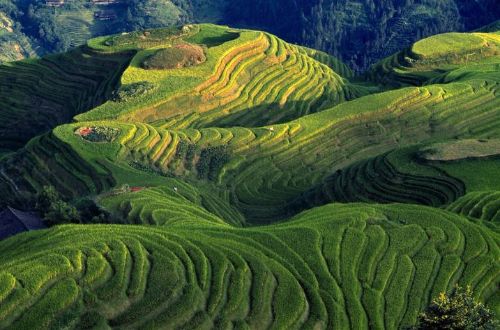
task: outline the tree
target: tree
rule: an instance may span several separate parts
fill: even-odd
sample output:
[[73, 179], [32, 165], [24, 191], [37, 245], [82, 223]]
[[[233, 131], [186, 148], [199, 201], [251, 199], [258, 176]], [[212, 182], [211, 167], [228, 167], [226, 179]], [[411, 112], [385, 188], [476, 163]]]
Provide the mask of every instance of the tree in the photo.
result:
[[481, 329], [488, 330], [497, 329], [499, 324], [492, 312], [481, 303], [474, 300], [471, 287], [469, 285], [466, 289], [456, 286], [450, 295], [443, 293], [433, 300], [431, 304], [424, 312], [419, 315], [417, 326], [413, 329], [424, 330], [430, 329], [471, 330]]
[[49, 210], [51, 205], [60, 199], [59, 195], [55, 188], [52, 186], [44, 186], [40, 192], [38, 193], [36, 203], [36, 208], [39, 212], [43, 214]]
[[119, 219], [96, 203], [96, 201], [90, 198], [84, 198], [79, 200], [74, 204], [80, 216], [81, 223], [90, 223], [94, 224], [101, 223], [122, 223], [121, 219]]
[[62, 200], [56, 189], [52, 186], [44, 186], [42, 190], [37, 194], [36, 208], [48, 225], [54, 225], [64, 223], [80, 223], [80, 215], [75, 207]]
[[44, 219], [48, 225], [55, 225], [63, 223], [80, 223], [80, 215], [75, 207], [61, 200], [58, 200], [51, 204], [49, 210], [44, 215]]

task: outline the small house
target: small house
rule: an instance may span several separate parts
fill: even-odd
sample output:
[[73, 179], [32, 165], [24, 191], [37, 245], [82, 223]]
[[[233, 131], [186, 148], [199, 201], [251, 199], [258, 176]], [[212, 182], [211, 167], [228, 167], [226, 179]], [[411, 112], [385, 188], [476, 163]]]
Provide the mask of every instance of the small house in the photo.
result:
[[0, 212], [0, 240], [4, 239], [22, 232], [41, 229], [47, 228], [43, 222], [42, 219], [35, 214], [30, 212], [26, 212], [20, 211], [10, 207], [7, 207], [6, 209]]

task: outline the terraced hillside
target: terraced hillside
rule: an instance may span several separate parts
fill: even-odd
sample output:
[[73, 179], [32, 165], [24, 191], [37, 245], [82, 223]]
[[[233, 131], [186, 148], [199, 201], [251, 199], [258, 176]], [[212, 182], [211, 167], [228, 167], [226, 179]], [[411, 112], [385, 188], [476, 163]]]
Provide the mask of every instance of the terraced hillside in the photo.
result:
[[419, 41], [412, 46], [385, 59], [373, 66], [368, 75], [372, 79], [379, 82], [395, 86], [420, 85], [427, 83], [446, 82], [450, 81], [448, 73], [462, 67], [466, 70], [475, 71], [476, 74], [481, 72], [482, 67], [477, 67], [472, 70], [469, 69], [469, 65], [484, 67], [500, 54], [500, 34], [496, 32], [489, 33], [477, 32], [475, 33], [449, 33], [435, 36]]
[[24, 328], [34, 324], [42, 328], [58, 328], [70, 324], [88, 327], [183, 328], [241, 327], [250, 328], [384, 328], [395, 329], [413, 322], [418, 312], [430, 298], [456, 283], [472, 285], [477, 298], [498, 307], [498, 235], [484, 227], [444, 211], [423, 207], [401, 205], [377, 206], [333, 204], [304, 213], [284, 224], [244, 229], [237, 229], [222, 225], [176, 224], [167, 228], [136, 226], [65, 226], [20, 237], [0, 243], [3, 252], [0, 258], [2, 283], [1, 294], [1, 326]]
[[[439, 170], [428, 164], [412, 163], [411, 155], [393, 152], [353, 164], [345, 169], [338, 171], [314, 189], [305, 193], [292, 203], [293, 207], [309, 208], [315, 204], [323, 204], [331, 202], [354, 202], [359, 201], [385, 203], [397, 202], [402, 203], [413, 203], [434, 206], [446, 205], [465, 194], [465, 185], [460, 179], [449, 176], [446, 172]], [[394, 159], [397, 163], [412, 164], [412, 172], [405, 173], [394, 164]]]
[[[354, 76], [345, 65], [321, 52], [292, 45], [264, 32], [208, 25], [190, 25], [183, 28], [144, 31], [90, 40], [87, 50], [108, 58], [127, 52], [134, 55], [114, 91], [109, 84], [107, 101], [46, 133], [37, 136], [18, 151], [0, 158], [0, 203], [14, 205], [51, 185], [71, 204], [88, 197], [112, 215], [116, 224], [60, 225], [43, 231], [21, 234], [0, 243], [0, 328], [142, 328], [359, 329], [398, 329], [415, 324], [417, 316], [433, 297], [458, 285], [472, 285], [475, 297], [500, 316], [500, 238], [498, 229], [500, 148], [499, 56], [495, 53], [451, 63], [449, 56], [478, 35], [443, 35], [424, 40], [411, 49], [433, 44], [442, 37], [449, 41], [441, 52], [434, 46], [433, 66], [416, 85], [397, 89], [373, 84], [377, 80], [409, 85], [391, 73], [375, 69], [378, 75], [370, 82]], [[164, 69], [145, 69], [143, 62], [169, 60]], [[495, 45], [499, 33], [481, 33], [481, 37]], [[202, 48], [205, 56], [193, 57]]]
[[0, 149], [15, 150], [21, 147], [33, 137], [49, 130], [57, 125], [70, 121], [73, 116], [79, 113], [84, 112], [104, 102], [111, 94], [118, 84], [121, 73], [127, 66], [132, 54], [126, 53], [103, 54], [86, 47], [81, 47], [68, 53], [50, 56], [42, 59], [8, 63], [0, 66]]
[[448, 210], [467, 216], [497, 223], [500, 219], [500, 206], [499, 191], [480, 191], [476, 192], [472, 192], [459, 199], [447, 207]]
[[[126, 102], [110, 101], [91, 111], [77, 116], [78, 121], [110, 119], [144, 122], [167, 128], [192, 128], [215, 126], [254, 126], [282, 122], [325, 109], [334, 105], [366, 94], [367, 88], [351, 84], [346, 78], [353, 74], [346, 66], [325, 54], [289, 44], [276, 37], [263, 32], [236, 30], [210, 25], [187, 26], [181, 34], [160, 42], [146, 43], [147, 39], [136, 45], [132, 42], [118, 40], [114, 46], [107, 46], [110, 42], [109, 38], [102, 38], [89, 42], [89, 46], [108, 51], [123, 47], [141, 49], [121, 78], [122, 88], [147, 83], [153, 88], [150, 92]], [[157, 49], [173, 47], [185, 42], [205, 45], [207, 62], [192, 67], [173, 70], [153, 70], [144, 68], [143, 63]]]

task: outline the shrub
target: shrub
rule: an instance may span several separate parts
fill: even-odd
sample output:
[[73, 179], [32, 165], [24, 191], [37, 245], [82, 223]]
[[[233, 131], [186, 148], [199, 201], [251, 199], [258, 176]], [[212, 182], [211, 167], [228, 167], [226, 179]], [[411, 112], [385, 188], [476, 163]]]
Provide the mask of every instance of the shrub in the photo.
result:
[[466, 330], [481, 329], [496, 329], [499, 325], [493, 313], [482, 304], [474, 300], [470, 286], [465, 289], [457, 286], [450, 295], [443, 293], [433, 300], [431, 304], [419, 317], [417, 326], [413, 329], [462, 329]]
[[85, 127], [81, 128], [76, 132], [83, 138], [91, 142], [112, 142], [116, 137], [119, 133], [119, 129], [117, 128], [106, 127], [100, 126], [95, 127]]
[[41, 192], [37, 194], [36, 208], [43, 218], [47, 225], [54, 225], [64, 223], [80, 223], [80, 215], [77, 209], [73, 206], [62, 200], [59, 194], [53, 186], [44, 186]]
[[187, 153], [188, 149], [189, 143], [184, 141], [179, 141], [179, 142], [177, 145], [175, 156], [176, 159], [184, 159]]
[[134, 97], [146, 94], [155, 88], [155, 86], [152, 82], [142, 81], [141, 82], [133, 83], [121, 86], [119, 90], [114, 92], [112, 100], [116, 102], [124, 102], [129, 100]]
[[44, 186], [41, 191], [37, 194], [36, 207], [36, 208], [39, 212], [43, 214], [49, 210], [51, 205], [60, 199], [59, 193], [56, 190], [53, 186]]
[[212, 181], [216, 179], [219, 172], [225, 164], [229, 161], [230, 157], [229, 153], [226, 146], [219, 146], [215, 147], [209, 147], [201, 150], [200, 157], [196, 165], [199, 180], [207, 178]]
[[48, 211], [44, 214], [44, 218], [45, 222], [49, 225], [55, 225], [63, 223], [80, 223], [80, 217], [79, 213], [75, 207], [61, 200], [58, 200], [51, 204]]
[[200, 64], [206, 61], [206, 57], [203, 48], [197, 45], [183, 43], [175, 46], [159, 50], [144, 61], [142, 65], [145, 69], [172, 69], [195, 66]]
[[192, 168], [194, 158], [196, 153], [197, 147], [195, 144], [188, 144], [186, 152], [185, 160], [186, 162], [185, 166], [187, 170], [191, 170]]
[[[129, 166], [141, 171], [152, 174], [167, 177], [175, 177], [174, 173], [164, 172], [160, 169], [151, 166], [137, 161], [131, 161], [133, 162], [129, 162]], [[130, 192], [130, 188], [129, 190], [125, 192]]]
[[84, 223], [119, 223], [119, 221], [113, 217], [111, 213], [110, 213], [101, 207], [92, 199], [88, 198], [85, 198], [78, 201], [75, 205], [80, 215], [80, 217]]

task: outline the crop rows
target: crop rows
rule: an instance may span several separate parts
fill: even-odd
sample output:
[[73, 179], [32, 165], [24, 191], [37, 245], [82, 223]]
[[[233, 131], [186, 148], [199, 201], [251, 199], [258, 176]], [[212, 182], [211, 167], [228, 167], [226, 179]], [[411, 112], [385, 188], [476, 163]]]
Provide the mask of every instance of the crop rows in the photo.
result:
[[[141, 123], [132, 123], [122, 127], [124, 137], [111, 144], [113, 148], [119, 143], [120, 152], [117, 158], [131, 162], [138, 162], [155, 170], [180, 176], [189, 176], [195, 179], [203, 150], [223, 146], [227, 148], [227, 162], [214, 164], [212, 172], [208, 176], [217, 184], [222, 184], [231, 194], [230, 202], [252, 221], [266, 221], [288, 214], [287, 203], [302, 193], [320, 185], [337, 170], [342, 169], [358, 161], [379, 155], [397, 147], [438, 138], [463, 137], [488, 138], [500, 134], [499, 100], [494, 96], [499, 86], [491, 81], [472, 81], [468, 83], [454, 83], [446, 85], [407, 89], [365, 97], [288, 123], [260, 128], [247, 128], [165, 129]], [[433, 182], [417, 202], [434, 205], [449, 203], [463, 193], [463, 187], [456, 183], [441, 183], [437, 189]], [[80, 124], [62, 126], [59, 131], [68, 132], [58, 138], [78, 150], [82, 147], [95, 149], [82, 150], [81, 154], [97, 155], [105, 152], [101, 144], [83, 143], [73, 132]], [[37, 166], [42, 175], [34, 178], [28, 174], [31, 186], [38, 187], [52, 180], [50, 175], [45, 179], [41, 178], [49, 171], [47, 166]], [[88, 176], [77, 171], [72, 175], [91, 187], [95, 185]], [[178, 155], [179, 143], [189, 145], [192, 150], [192, 156]], [[112, 173], [99, 162], [100, 173], [112, 179]], [[4, 173], [4, 185], [13, 186], [10, 182], [17, 176]], [[358, 181], [361, 188], [368, 177], [363, 180], [359, 176]], [[32, 151], [28, 150], [21, 158], [29, 156]], [[87, 191], [103, 191], [96, 188], [88, 188]], [[113, 127], [115, 122], [102, 122]], [[108, 154], [111, 159], [116, 158], [116, 154]], [[223, 155], [213, 154], [214, 159]], [[374, 170], [359, 172], [368, 174]]]
[[[245, 151], [240, 152], [248, 158], [234, 172], [234, 176], [227, 176], [226, 180], [234, 186], [236, 200], [241, 202], [241, 208], [248, 208], [247, 214], [256, 214], [257, 210], [249, 205], [266, 205], [267, 209], [274, 206], [280, 208], [283, 201], [322, 182], [326, 177], [358, 160], [381, 154], [397, 147], [414, 143], [421, 143], [429, 139], [474, 136], [485, 138], [498, 136], [500, 127], [498, 112], [500, 104], [495, 95], [498, 85], [474, 83], [472, 86], [459, 84], [442, 89], [438, 88], [415, 89], [389, 106], [380, 106], [381, 110], [336, 120], [325, 118], [317, 122], [322, 125], [317, 127], [311, 116], [311, 123], [306, 118], [296, 121], [301, 127], [297, 133], [281, 136], [277, 133], [281, 128], [276, 126], [268, 138], [274, 142], [263, 148], [256, 147], [263, 142], [245, 146]], [[457, 185], [453, 185], [451, 196], [459, 197], [464, 190]], [[342, 104], [330, 112], [342, 111]], [[364, 106], [352, 101], [353, 108]], [[442, 203], [450, 202], [454, 199], [445, 198]], [[375, 98], [370, 102], [378, 102]]]
[[186, 183], [177, 180], [176, 182], [167, 186], [148, 188], [138, 192], [124, 193], [112, 195], [103, 199], [102, 203], [107, 209], [122, 215], [125, 223], [161, 226], [167, 226], [178, 224], [186, 224], [186, 222], [195, 220], [195, 223], [206, 222], [223, 225], [230, 224], [236, 226], [241, 226], [243, 220], [241, 215], [233, 208], [228, 203], [223, 197], [213, 193], [207, 193], [202, 189], [197, 189]]
[[[295, 209], [308, 209], [314, 206], [335, 202], [340, 202], [344, 203], [353, 202], [400, 203], [412, 203], [433, 206], [435, 207], [451, 203], [466, 192], [464, 183], [457, 179], [436, 171], [434, 176], [418, 175], [400, 172], [390, 161], [385, 154], [368, 160], [359, 162], [337, 172], [324, 180], [320, 186], [304, 193], [290, 204], [290, 208]], [[419, 166], [427, 166], [423, 164]]]
[[[498, 75], [494, 64], [479, 63], [454, 70], [452, 66], [435, 72], [407, 69], [415, 55], [410, 49], [382, 62], [373, 73], [378, 82], [393, 74], [391, 81], [403, 85], [420, 85], [432, 81], [444, 84], [413, 87], [362, 96], [376, 87], [348, 83], [352, 73], [343, 64], [323, 53], [293, 45], [266, 33], [239, 30], [227, 41], [207, 48], [207, 62], [177, 71], [150, 72], [156, 91], [129, 102], [109, 102], [86, 119], [103, 113], [119, 120], [70, 123], [34, 138], [22, 149], [0, 160], [0, 195], [6, 200], [39, 191], [44, 185], [53, 185], [68, 201], [90, 196], [121, 224], [65, 225], [18, 235], [0, 242], [0, 328], [68, 328], [301, 329], [400, 329], [415, 323], [418, 314], [438, 293], [451, 290], [455, 284], [472, 286], [475, 297], [500, 315], [500, 250], [498, 245], [499, 195], [493, 186], [473, 192], [481, 182], [469, 179], [475, 163], [465, 159], [462, 167], [424, 161], [416, 156], [422, 145], [453, 139], [483, 139], [500, 137], [500, 108]], [[38, 61], [12, 64], [22, 69], [14, 80], [8, 107], [27, 110], [26, 95], [36, 82], [35, 94], [56, 90], [39, 105], [74, 111], [70, 115], [106, 101], [117, 83], [117, 79], [131, 54], [111, 54], [115, 48], [105, 46], [108, 56], [81, 47], [72, 53]], [[92, 127], [115, 133], [111, 139], [95, 143], [75, 133]], [[145, 54], [138, 52], [121, 83], [142, 79], [135, 61]], [[221, 37], [228, 29], [202, 25], [203, 36]], [[136, 48], [135, 34], [112, 37], [125, 43], [113, 47]], [[61, 121], [58, 111], [38, 119], [47, 128]], [[149, 38], [158, 43], [175, 31], [152, 31]], [[489, 159], [483, 173], [495, 171], [495, 159]], [[0, 119], [15, 121], [14, 112], [5, 111]], [[10, 94], [1, 90], [0, 105]], [[114, 65], [110, 74], [102, 73]]]
[[[422, 88], [415, 88], [369, 96], [288, 123], [260, 128], [247, 128], [165, 129], [141, 123], [128, 124], [123, 129], [124, 138], [119, 141], [121, 150], [118, 157], [129, 162], [138, 162], [161, 172], [195, 178], [202, 150], [226, 145], [229, 159], [222, 167], [215, 166], [210, 176], [215, 183], [224, 185], [231, 195], [230, 202], [252, 221], [265, 221], [288, 214], [287, 204], [302, 193], [322, 184], [338, 170], [349, 166], [358, 161], [379, 155], [402, 145], [420, 143], [437, 138], [464, 137], [486, 138], [499, 135], [500, 125], [498, 118], [499, 101], [494, 96], [499, 86], [489, 81], [473, 81], [467, 84], [460, 83]], [[429, 179], [425, 192], [415, 200], [416, 196], [396, 200], [417, 202], [432, 205], [447, 204], [463, 194], [463, 186], [450, 178], [437, 182]], [[61, 131], [69, 131], [62, 140], [79, 150], [82, 139], [74, 135], [73, 131], [79, 124], [62, 127]], [[363, 179], [356, 177], [358, 187], [363, 187], [365, 182], [372, 179], [374, 169], [358, 172], [367, 176]], [[190, 146], [193, 155], [178, 154], [179, 144]], [[97, 150], [88, 152], [93, 154], [104, 152], [100, 145], [96, 145]], [[382, 179], [393, 183], [397, 176]], [[112, 126], [115, 122], [103, 122]], [[91, 147], [89, 143], [85, 143], [85, 148]]]
[[500, 222], [500, 191], [478, 191], [469, 193], [456, 201], [447, 207], [447, 210], [466, 216], [496, 223]]
[[1, 188], [2, 195], [6, 201], [22, 192], [36, 192], [46, 185], [52, 185], [62, 194], [68, 198], [72, 198], [93, 193], [98, 193], [106, 190], [115, 185], [113, 177], [107, 169], [97, 163], [93, 164], [85, 160], [76, 152], [56, 138], [50, 132], [32, 139], [30, 144], [8, 161], [3, 163], [0, 172], [0, 177], [4, 183]]
[[[450, 33], [435, 36], [419, 41], [411, 47], [401, 51], [382, 60], [371, 68], [367, 75], [370, 79], [385, 84], [399, 87], [411, 85], [419, 86], [425, 83], [442, 81], [448, 74], [461, 65], [466, 65], [462, 68], [468, 71], [468, 75], [476, 75], [482, 71], [484, 64], [492, 64], [491, 60], [497, 56], [500, 43], [500, 39], [496, 33], [472, 33], [466, 34]], [[475, 68], [468, 68], [467, 64], [475, 64]], [[459, 47], [461, 40], [465, 46]], [[464, 75], [455, 77], [461, 79]]]
[[408, 49], [390, 56], [378, 62], [374, 68], [372, 68], [368, 75], [369, 75], [370, 79], [386, 84], [397, 85], [398, 87], [410, 85], [411, 86], [420, 86], [431, 77], [417, 71], [413, 73], [410, 68], [412, 64], [410, 61], [414, 61], [414, 56], [411, 51]]
[[[154, 115], [149, 109], [137, 112], [134, 116], [135, 120], [154, 118], [158, 122], [157, 126], [172, 128], [223, 126], [230, 126], [236, 122], [241, 126], [252, 126], [285, 121], [325, 109], [331, 106], [359, 96], [365, 93], [361, 88], [351, 85], [327, 65], [309, 56], [310, 51], [304, 48], [288, 44], [272, 35], [262, 33], [251, 42], [239, 44], [218, 61], [214, 74], [210, 76], [190, 94], [178, 96], [156, 108]], [[191, 114], [172, 116], [171, 112], [181, 104], [189, 103]], [[348, 70], [325, 55], [319, 55], [327, 64], [339, 67], [344, 74], [349, 74]]]
[[49, 56], [39, 60], [16, 62], [0, 66], [0, 106], [2, 110], [0, 117], [0, 133], [1, 137], [0, 148], [7, 149], [16, 149], [24, 145], [29, 139], [50, 129], [59, 124], [70, 121], [74, 115], [88, 110], [104, 102], [116, 87], [121, 73], [125, 68], [130, 58], [130, 54], [119, 53], [111, 55], [99, 54], [82, 47], [65, 54]]
[[0, 259], [2, 284], [0, 288], [0, 326], [25, 327], [36, 322], [39, 327], [52, 328], [67, 322], [76, 322], [82, 326], [194, 328], [220, 327], [279, 328], [296, 328], [314, 326], [318, 328], [381, 328], [394, 329], [413, 323], [420, 309], [435, 295], [455, 284], [471, 284], [477, 297], [498, 309], [495, 291], [499, 277], [498, 244], [489, 230], [450, 213], [419, 206], [364, 206], [354, 204], [350, 206], [331, 205], [307, 212], [285, 224], [256, 229], [229, 229], [214, 225], [199, 227], [189, 222], [183, 227], [171, 226], [167, 229], [137, 226], [66, 226], [30, 235], [31, 239], [24, 241], [8, 240], [0, 243], [3, 253]]

